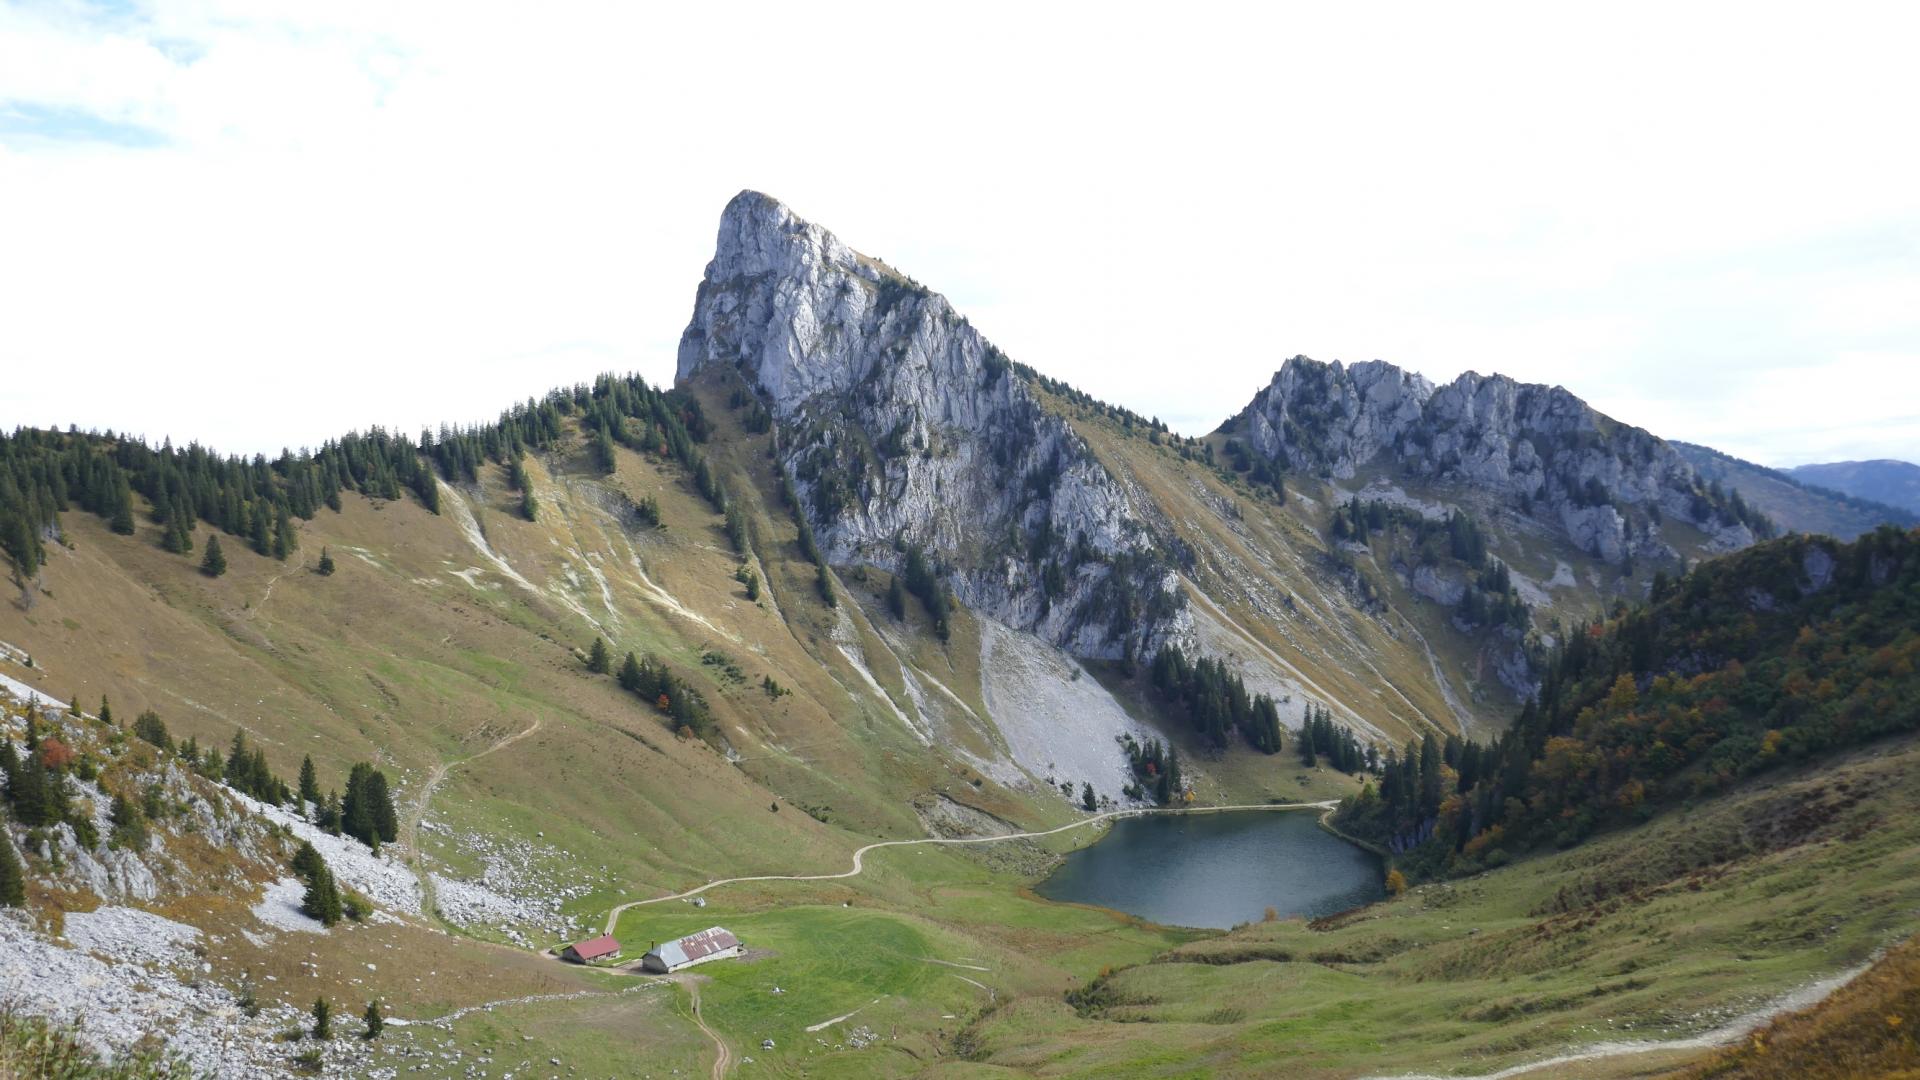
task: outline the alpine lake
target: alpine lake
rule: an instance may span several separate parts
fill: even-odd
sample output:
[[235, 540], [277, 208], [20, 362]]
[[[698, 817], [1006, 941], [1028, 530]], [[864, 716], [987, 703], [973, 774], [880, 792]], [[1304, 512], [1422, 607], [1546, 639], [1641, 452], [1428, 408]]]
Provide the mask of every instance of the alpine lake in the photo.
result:
[[1280, 917], [1320, 917], [1375, 901], [1384, 896], [1382, 859], [1320, 828], [1312, 810], [1250, 810], [1195, 814], [1153, 814], [1118, 819], [1101, 839], [1072, 853], [1034, 890], [1048, 899], [1106, 907], [1168, 926], [1223, 929], [1262, 919], [1270, 908]]

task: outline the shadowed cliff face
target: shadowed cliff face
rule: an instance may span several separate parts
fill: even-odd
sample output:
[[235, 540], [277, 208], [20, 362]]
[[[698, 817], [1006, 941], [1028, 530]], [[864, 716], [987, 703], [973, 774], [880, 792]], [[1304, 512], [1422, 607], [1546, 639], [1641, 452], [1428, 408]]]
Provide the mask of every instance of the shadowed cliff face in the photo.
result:
[[846, 245], [767, 196], [744, 191], [723, 211], [716, 253], [698, 290], [695, 311], [679, 348], [678, 375], [683, 381], [730, 367], [765, 400], [778, 425], [779, 456], [830, 558], [838, 564], [869, 564], [899, 571], [908, 545], [923, 547], [942, 567], [955, 594], [970, 607], [1085, 657], [1112, 658], [1145, 652], [1192, 634], [1155, 509], [1117, 483], [1065, 421], [1041, 408], [1023, 377], [944, 298]]
[[1662, 526], [1668, 521], [1690, 523], [1706, 533], [1715, 549], [1729, 550], [1753, 543], [1755, 533], [1725, 498], [1707, 490], [1691, 466], [1665, 441], [1602, 415], [1565, 390], [1468, 372], [1443, 387], [1387, 363], [1325, 364], [1299, 356], [1288, 360], [1236, 421], [1254, 451], [1289, 469], [1343, 480], [1370, 466], [1393, 466], [1407, 476], [1479, 489], [1558, 531], [1579, 549], [1614, 564], [1630, 558], [1674, 559], [1676, 553]]

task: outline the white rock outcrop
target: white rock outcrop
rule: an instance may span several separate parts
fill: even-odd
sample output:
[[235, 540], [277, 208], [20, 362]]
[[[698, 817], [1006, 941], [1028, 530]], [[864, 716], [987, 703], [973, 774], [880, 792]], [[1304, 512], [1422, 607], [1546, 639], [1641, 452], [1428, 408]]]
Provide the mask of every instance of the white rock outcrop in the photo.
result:
[[845, 244], [766, 195], [743, 191], [723, 211], [716, 252], [699, 287], [694, 315], [679, 344], [678, 375], [682, 380], [730, 368], [762, 398], [777, 421], [779, 454], [831, 562], [901, 569], [903, 545], [920, 545], [942, 566], [957, 597], [970, 607], [1083, 657], [1111, 658], [1191, 635], [1155, 509], [1141, 504], [1111, 477], [1065, 420], [1043, 409], [1023, 374], [941, 297]]

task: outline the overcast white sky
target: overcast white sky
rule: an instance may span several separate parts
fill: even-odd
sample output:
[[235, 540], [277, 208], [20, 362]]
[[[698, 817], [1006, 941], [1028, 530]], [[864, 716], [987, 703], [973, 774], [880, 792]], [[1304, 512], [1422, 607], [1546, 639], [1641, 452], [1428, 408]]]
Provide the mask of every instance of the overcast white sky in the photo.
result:
[[528, 5], [207, 0], [186, 3], [0, 4], [0, 426], [80, 423], [266, 452], [377, 423], [401, 427], [492, 418], [505, 403], [614, 369], [666, 380], [724, 202], [743, 186], [764, 190], [947, 295], [1012, 356], [1196, 434], [1236, 411], [1287, 355], [1389, 360], [1443, 381], [1468, 368], [1563, 384], [1617, 418], [1773, 465], [1880, 455], [1920, 461], [1920, 79], [1914, 5], [1460, 5], [1064, 6], [967, 3], [936, 12], [904, 4]]

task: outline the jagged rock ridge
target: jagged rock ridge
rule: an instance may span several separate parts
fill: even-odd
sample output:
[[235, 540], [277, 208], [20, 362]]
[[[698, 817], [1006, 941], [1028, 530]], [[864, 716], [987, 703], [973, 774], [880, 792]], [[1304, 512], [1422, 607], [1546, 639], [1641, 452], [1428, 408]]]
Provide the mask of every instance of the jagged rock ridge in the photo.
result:
[[1014, 366], [941, 296], [853, 249], [764, 194], [743, 191], [723, 211], [716, 252], [699, 287], [693, 317], [679, 344], [678, 377], [684, 381], [716, 368], [731, 368], [766, 401], [777, 423], [780, 458], [831, 561], [900, 570], [907, 544], [923, 547], [944, 566], [955, 594], [972, 609], [1039, 636], [1081, 657], [1112, 658], [1149, 652], [1165, 640], [1191, 637], [1173, 557], [1155, 510], [1118, 485], [1066, 421], [1042, 408]]
[[1668, 520], [1690, 522], [1706, 533], [1713, 548], [1729, 550], [1751, 544], [1765, 519], [1705, 487], [1693, 468], [1666, 442], [1643, 430], [1611, 420], [1563, 388], [1521, 383], [1505, 376], [1465, 373], [1444, 387], [1385, 362], [1324, 363], [1298, 356], [1287, 361], [1230, 426], [1243, 435], [1254, 451], [1284, 467], [1343, 480], [1376, 463], [1397, 466], [1406, 476], [1478, 488], [1557, 530], [1579, 548], [1613, 564], [1641, 556], [1670, 561], [1678, 556], [1661, 527]]

